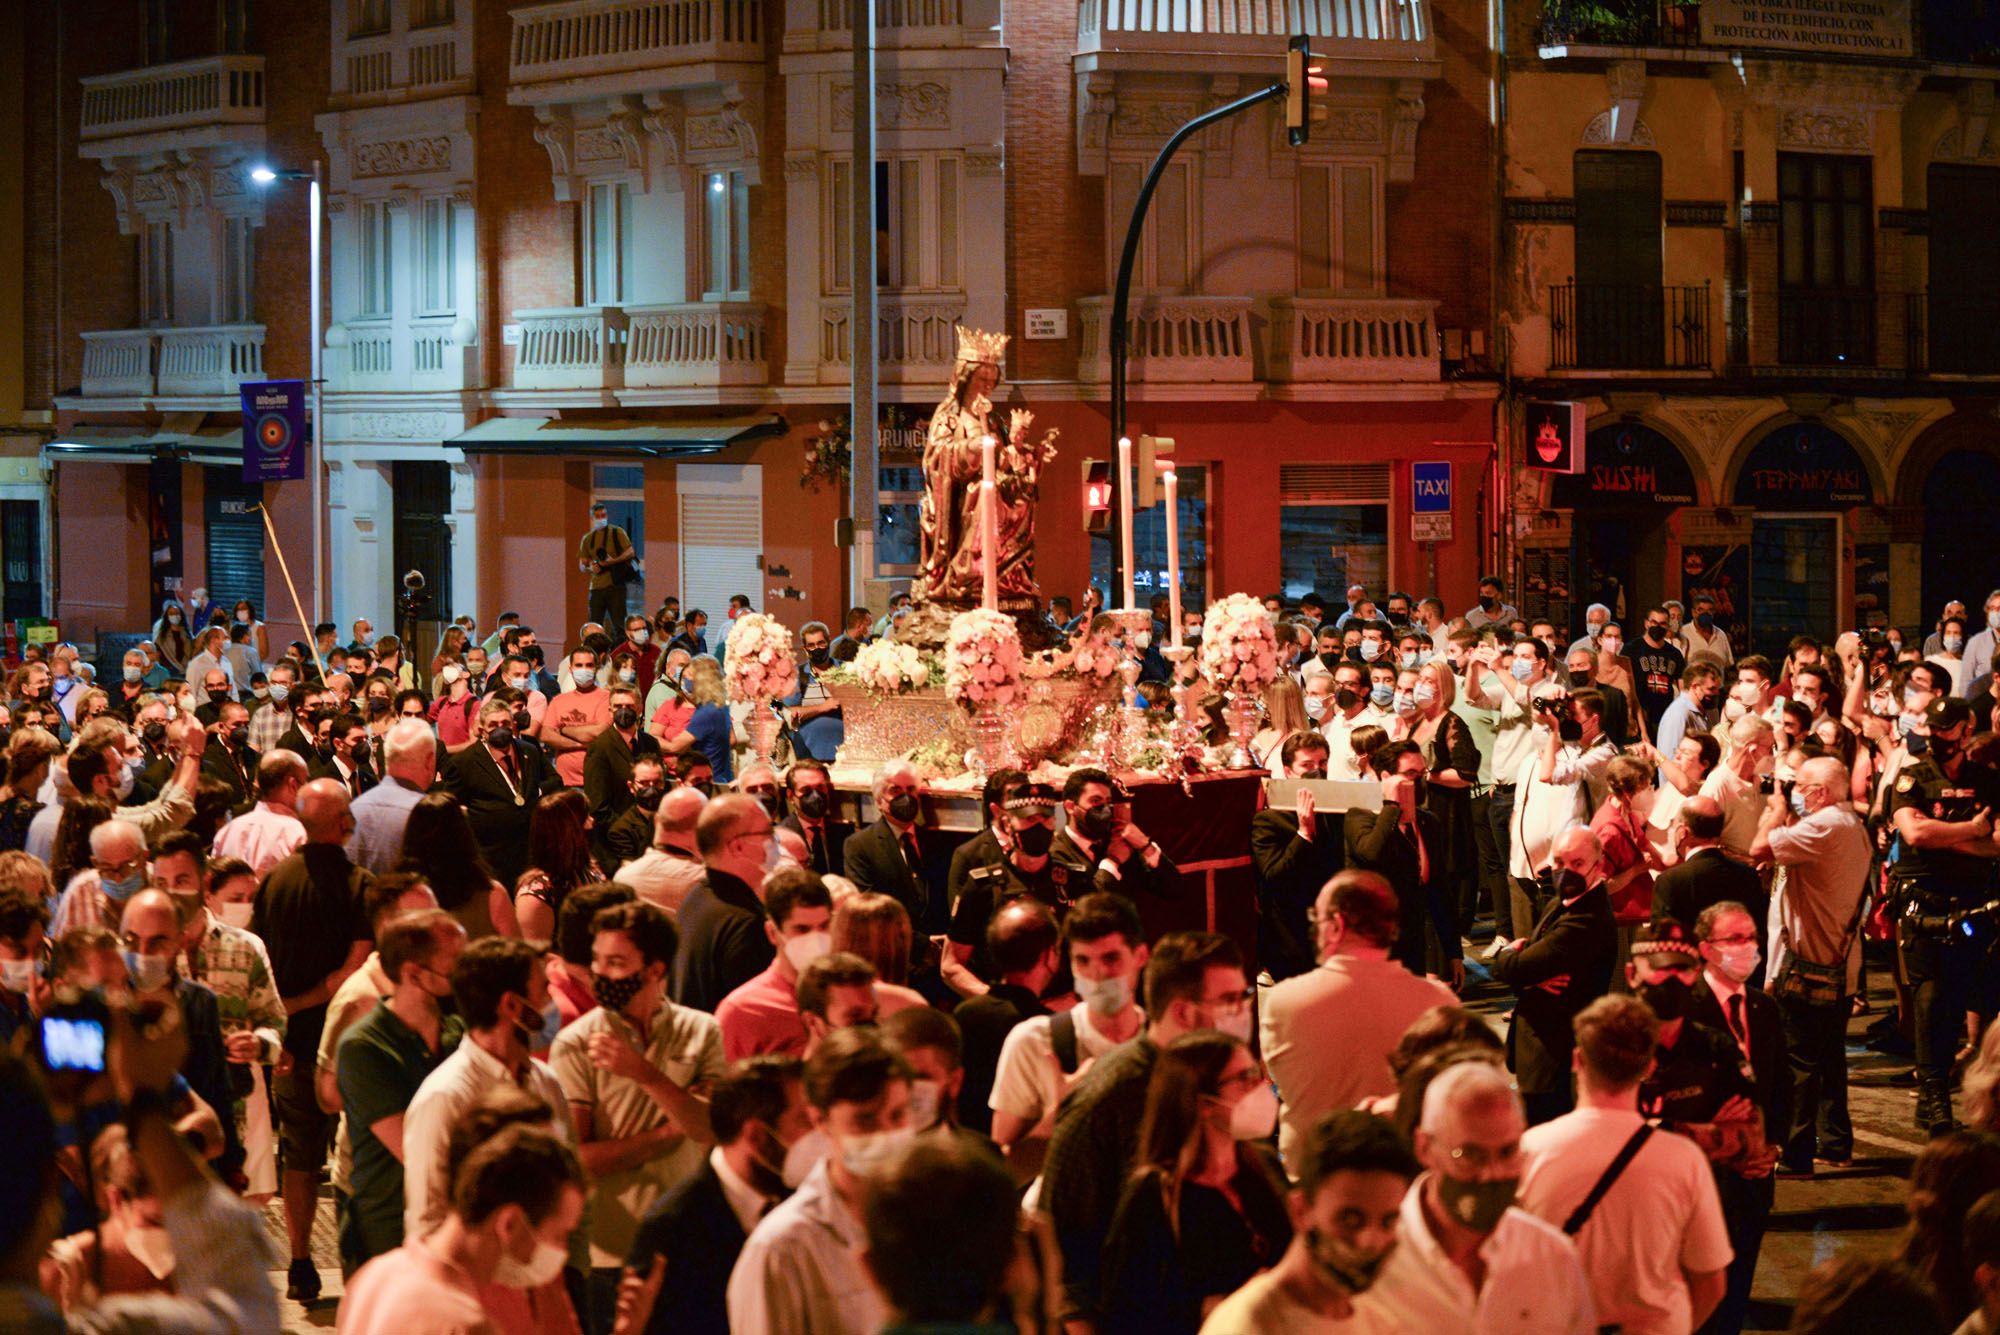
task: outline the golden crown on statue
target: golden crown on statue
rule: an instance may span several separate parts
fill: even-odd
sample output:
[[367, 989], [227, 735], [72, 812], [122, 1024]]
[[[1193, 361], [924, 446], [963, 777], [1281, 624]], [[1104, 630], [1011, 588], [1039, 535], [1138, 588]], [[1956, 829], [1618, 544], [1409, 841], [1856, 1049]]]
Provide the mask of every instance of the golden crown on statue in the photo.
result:
[[979, 363], [999, 366], [1010, 338], [1008, 334], [987, 332], [960, 325], [955, 327], [957, 332], [957, 360], [961, 363]]

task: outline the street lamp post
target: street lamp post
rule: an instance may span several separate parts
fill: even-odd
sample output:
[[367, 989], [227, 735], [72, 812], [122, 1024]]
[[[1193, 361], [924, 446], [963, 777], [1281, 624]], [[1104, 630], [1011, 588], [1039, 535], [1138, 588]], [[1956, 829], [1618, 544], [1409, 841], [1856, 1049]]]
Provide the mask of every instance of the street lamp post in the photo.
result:
[[[312, 614], [315, 625], [325, 623], [324, 592], [325, 571], [323, 505], [323, 460], [322, 287], [321, 263], [323, 167], [316, 159], [310, 171], [259, 166], [250, 171], [251, 179], [262, 186], [281, 181], [307, 181], [309, 199], [309, 349], [311, 416], [309, 463], [311, 491], [313, 563]], [[306, 627], [310, 639], [312, 627]]]

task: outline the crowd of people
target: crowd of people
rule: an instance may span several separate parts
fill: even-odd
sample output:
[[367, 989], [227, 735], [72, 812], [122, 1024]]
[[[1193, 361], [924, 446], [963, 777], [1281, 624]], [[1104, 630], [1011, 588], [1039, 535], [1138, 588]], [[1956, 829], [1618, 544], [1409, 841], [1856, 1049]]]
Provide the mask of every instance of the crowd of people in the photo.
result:
[[[1893, 1257], [1842, 1256], [1801, 1291], [1794, 1330], [2000, 1330], [2000, 1039], [1990, 953], [2000, 933], [1992, 812], [2000, 771], [1992, 672], [2000, 590], [1972, 638], [1955, 603], [1922, 645], [1875, 632], [1792, 640], [1782, 662], [1735, 650], [1707, 600], [1653, 607], [1628, 623], [1593, 605], [1579, 631], [1520, 618], [1496, 577], [1455, 617], [1436, 596], [1267, 597], [1285, 669], [1265, 694], [1254, 757], [1278, 782], [1243, 834], [1257, 883], [1256, 939], [1144, 926], [1183, 878], [1118, 775], [1083, 765], [1053, 784], [1013, 769], [986, 776], [982, 832], [963, 842], [936, 829], [910, 762], [874, 769], [865, 805], [833, 779], [843, 720], [823, 677], [908, 609], [807, 623], [778, 763], [758, 758], [723, 688], [727, 630], [675, 601], [623, 618], [616, 532], [578, 553], [613, 624], [587, 623], [559, 655], [511, 612], [482, 637], [469, 616], [444, 627], [427, 664], [364, 620], [276, 650], [254, 605], [171, 600], [112, 682], [70, 645], [33, 646], [6, 683], [0, 853], [0, 1120], [16, 1143], [0, 1170], [0, 1329], [276, 1330], [278, 1268], [294, 1301], [321, 1299], [312, 1229], [331, 1188], [345, 1332], [806, 1332], [1739, 1331], [1778, 1180], [1852, 1166], [1846, 1046], [1870, 966], [1894, 976], [1885, 1043], [1907, 1035], [1919, 1131], [1907, 1236]], [[1171, 629], [1160, 600], [1135, 703], [1166, 698], [1172, 641], [1200, 636], [1200, 612]], [[1117, 638], [1096, 590], [1050, 608], [1053, 635]], [[1502, 1026], [1466, 1003], [1486, 984], [1509, 994]], [[290, 1257], [276, 1256], [258, 1207], [278, 1201]]]

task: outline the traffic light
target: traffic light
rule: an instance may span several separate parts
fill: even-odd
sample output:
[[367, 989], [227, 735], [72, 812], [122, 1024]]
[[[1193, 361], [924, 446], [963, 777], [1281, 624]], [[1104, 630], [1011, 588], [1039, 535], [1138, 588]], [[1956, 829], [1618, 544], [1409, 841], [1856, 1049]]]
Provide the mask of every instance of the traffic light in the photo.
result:
[[1289, 40], [1286, 61], [1286, 121], [1288, 142], [1295, 147], [1307, 144], [1313, 121], [1324, 121], [1327, 111], [1323, 98], [1329, 85], [1319, 66], [1313, 63], [1307, 36], [1294, 36]]
[[1085, 528], [1087, 533], [1096, 534], [1109, 532], [1112, 498], [1112, 483], [1109, 461], [1085, 458], [1083, 462], [1083, 488]]
[[1138, 440], [1138, 454], [1135, 467], [1134, 506], [1139, 510], [1148, 510], [1157, 503], [1161, 495], [1158, 479], [1160, 471], [1158, 462], [1164, 460], [1170, 465], [1175, 448], [1174, 438], [1143, 435]]

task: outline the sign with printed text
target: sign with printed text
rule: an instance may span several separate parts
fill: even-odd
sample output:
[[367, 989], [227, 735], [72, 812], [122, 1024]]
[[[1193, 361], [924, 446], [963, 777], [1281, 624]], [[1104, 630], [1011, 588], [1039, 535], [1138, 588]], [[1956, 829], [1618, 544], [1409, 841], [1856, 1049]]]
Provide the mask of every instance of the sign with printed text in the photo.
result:
[[239, 390], [243, 429], [243, 478], [246, 483], [298, 480], [305, 476], [305, 382], [294, 380], [244, 383]]
[[1415, 515], [1436, 514], [1450, 514], [1452, 507], [1452, 492], [1451, 463], [1447, 461], [1412, 462], [1412, 510]]
[[1058, 340], [1067, 338], [1067, 308], [1031, 308], [1024, 311], [1025, 338], [1029, 340]]
[[1741, 48], [1760, 48], [1875, 57], [1908, 57], [1914, 54], [1910, 0], [1703, 0], [1698, 9], [1702, 45]]
[[1453, 541], [1453, 517], [1449, 512], [1439, 513], [1419, 513], [1412, 516], [1411, 536], [1414, 541], [1436, 543]]

